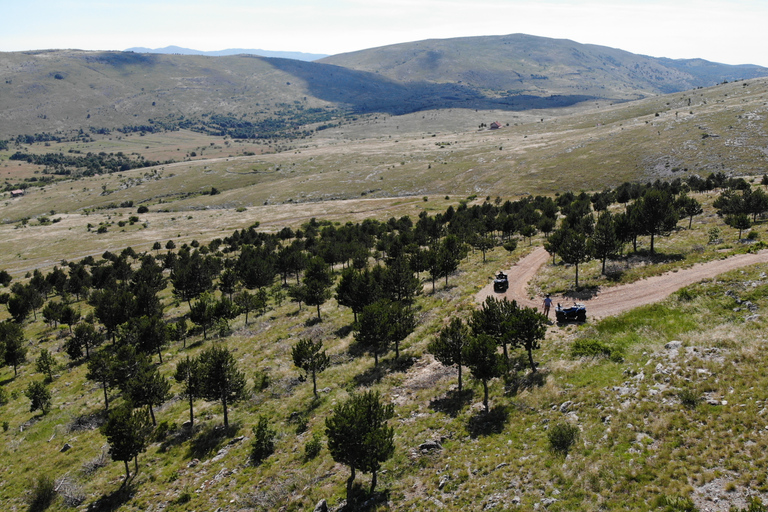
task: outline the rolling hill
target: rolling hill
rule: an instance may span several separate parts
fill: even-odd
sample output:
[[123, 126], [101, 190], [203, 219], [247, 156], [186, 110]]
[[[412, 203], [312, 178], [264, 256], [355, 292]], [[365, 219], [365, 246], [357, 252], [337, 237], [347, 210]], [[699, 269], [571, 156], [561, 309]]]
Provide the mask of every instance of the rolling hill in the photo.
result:
[[346, 114], [385, 113], [394, 115], [452, 108], [511, 111], [559, 108], [597, 100], [624, 101], [731, 81], [768, 75], [768, 69], [755, 66], [728, 66], [699, 60], [677, 61], [645, 57], [614, 49], [559, 40], [519, 35], [422, 41], [339, 55], [313, 62], [243, 55], [217, 57], [120, 52], [93, 52], [57, 50], [0, 54], [0, 138], [42, 132], [115, 129], [127, 126], [178, 128], [194, 127], [219, 133], [239, 124], [249, 124], [249, 130], [239, 136], [284, 135], [288, 132], [320, 126]]

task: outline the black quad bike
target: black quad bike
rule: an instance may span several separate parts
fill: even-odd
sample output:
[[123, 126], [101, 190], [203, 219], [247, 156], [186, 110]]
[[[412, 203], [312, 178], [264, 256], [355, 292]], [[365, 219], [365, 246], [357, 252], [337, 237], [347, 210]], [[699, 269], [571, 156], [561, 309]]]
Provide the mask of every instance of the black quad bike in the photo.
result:
[[586, 322], [586, 306], [582, 303], [576, 303], [571, 307], [563, 308], [558, 302], [555, 312], [557, 323], [574, 322]]
[[499, 272], [494, 279], [493, 286], [494, 292], [499, 293], [506, 292], [509, 286], [508, 277], [504, 272]]

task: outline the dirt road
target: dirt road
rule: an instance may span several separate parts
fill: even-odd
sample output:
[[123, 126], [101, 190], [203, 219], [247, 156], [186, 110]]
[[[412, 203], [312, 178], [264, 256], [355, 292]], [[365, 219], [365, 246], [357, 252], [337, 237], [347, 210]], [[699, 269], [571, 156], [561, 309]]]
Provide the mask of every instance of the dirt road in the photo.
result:
[[[768, 263], [768, 249], [757, 253], [732, 256], [728, 258], [695, 265], [690, 268], [671, 272], [641, 280], [634, 283], [607, 288], [588, 300], [578, 300], [586, 305], [589, 318], [602, 318], [615, 315], [642, 305], [661, 301], [676, 291], [683, 287], [734, 269], [758, 263]], [[536, 297], [532, 300], [526, 291], [530, 282], [540, 268], [550, 257], [546, 250], [540, 247], [514, 265], [508, 272], [510, 286], [505, 294], [493, 293], [492, 283], [483, 288], [476, 296], [478, 302], [482, 302], [489, 295], [515, 300], [522, 305], [541, 309], [543, 297]], [[573, 299], [561, 296], [552, 296], [553, 306], [560, 302], [564, 306], [573, 304]], [[554, 319], [554, 310], [549, 316]]]

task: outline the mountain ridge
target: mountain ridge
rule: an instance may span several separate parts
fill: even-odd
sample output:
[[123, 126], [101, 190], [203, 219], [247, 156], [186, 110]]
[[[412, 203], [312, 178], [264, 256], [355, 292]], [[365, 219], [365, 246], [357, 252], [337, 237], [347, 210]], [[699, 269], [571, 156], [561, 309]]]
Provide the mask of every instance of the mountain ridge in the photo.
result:
[[204, 51], [171, 45], [161, 48], [134, 47], [123, 50], [127, 52], [142, 53], [173, 54], [188, 55], [221, 56], [244, 55], [256, 55], [264, 57], [286, 58], [310, 62], [330, 56], [327, 54], [322, 54], [288, 51], [273, 51], [258, 49], [252, 49], [232, 48], [214, 51]]
[[[208, 124], [204, 117], [225, 116], [229, 123], [277, 123], [298, 129], [348, 115], [383, 113], [394, 115], [424, 111], [454, 109], [521, 111], [567, 107], [599, 101], [622, 102], [714, 85], [726, 81], [768, 76], [768, 68], [750, 65], [734, 66], [713, 63], [700, 59], [675, 60], [651, 58], [608, 47], [581, 44], [569, 40], [514, 34], [510, 35], [428, 40], [382, 47], [328, 57], [312, 62], [293, 59], [242, 54], [222, 56], [59, 50], [0, 53], [0, 139], [39, 132], [116, 129], [151, 125]], [[236, 136], [250, 137], [265, 131], [260, 128]]]

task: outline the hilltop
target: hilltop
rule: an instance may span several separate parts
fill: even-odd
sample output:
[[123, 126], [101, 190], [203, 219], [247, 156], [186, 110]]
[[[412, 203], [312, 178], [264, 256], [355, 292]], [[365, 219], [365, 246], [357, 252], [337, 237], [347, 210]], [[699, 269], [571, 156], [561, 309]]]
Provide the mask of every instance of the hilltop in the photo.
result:
[[619, 102], [714, 85], [722, 82], [768, 75], [768, 69], [755, 66], [730, 66], [698, 60], [679, 61], [646, 57], [610, 48], [522, 35], [433, 40], [397, 45], [328, 57], [315, 62], [242, 55], [216, 57], [151, 53], [58, 50], [0, 53], [0, 138], [43, 132], [103, 131], [124, 128], [164, 129], [193, 128], [254, 138], [303, 134], [346, 116], [370, 113], [402, 114], [449, 109], [491, 110], [522, 112], [537, 109], [555, 110], [596, 101]]

